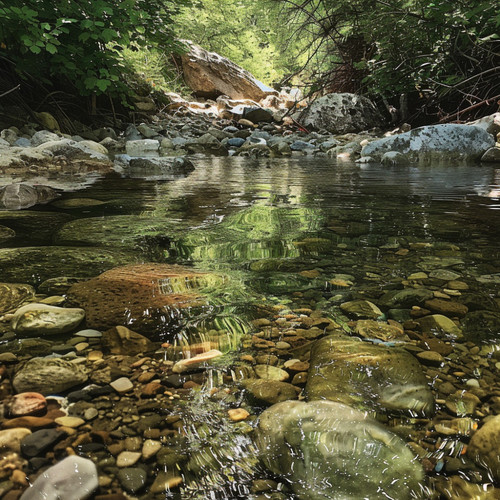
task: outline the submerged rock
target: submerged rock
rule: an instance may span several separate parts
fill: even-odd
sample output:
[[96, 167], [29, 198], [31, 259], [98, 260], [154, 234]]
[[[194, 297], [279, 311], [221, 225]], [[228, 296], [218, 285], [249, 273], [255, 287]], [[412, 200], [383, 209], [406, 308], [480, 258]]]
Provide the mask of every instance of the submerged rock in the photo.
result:
[[135, 260], [138, 256], [131, 252], [119, 251], [100, 248], [80, 248], [60, 246], [50, 246], [46, 247], [0, 248], [0, 274], [5, 280], [18, 281], [34, 284], [63, 275], [71, 276], [92, 277], [109, 268]]
[[36, 303], [32, 303], [24, 306], [16, 311], [11, 321], [11, 328], [20, 336], [38, 336], [51, 335], [69, 332], [78, 326], [85, 316], [85, 310], [76, 308], [65, 308]]
[[22, 495], [21, 500], [38, 500], [42, 498], [45, 500], [56, 500], [64, 498], [66, 500], [84, 500], [90, 497], [94, 491], [98, 488], [98, 473], [95, 465], [91, 460], [74, 455], [70, 455], [55, 465], [44, 471]]
[[4, 313], [14, 309], [20, 305], [25, 301], [31, 299], [36, 294], [33, 286], [16, 283], [0, 283], [0, 314], [4, 314]]
[[306, 500], [357, 500], [364, 498], [379, 500], [390, 498], [401, 500], [424, 498], [420, 488], [424, 472], [411, 452], [400, 438], [364, 413], [342, 404], [328, 401], [301, 402], [287, 401], [275, 405], [263, 412], [259, 420], [257, 435], [257, 443], [264, 464], [274, 473], [286, 478], [299, 498]]
[[402, 134], [382, 138], [371, 142], [362, 148], [362, 156], [368, 156], [379, 160], [387, 152], [397, 152], [401, 154], [398, 158], [405, 162], [420, 161], [446, 162], [460, 160], [464, 161], [471, 160], [478, 160], [487, 150], [495, 145], [495, 138], [482, 128], [475, 126], [452, 124], [443, 124], [421, 127]]
[[15, 237], [16, 235], [15, 231], [12, 229], [2, 225], [0, 225], [0, 243], [2, 243], [6, 241]]
[[399, 411], [412, 415], [432, 415], [434, 411], [434, 400], [426, 379], [418, 362], [413, 356], [403, 349], [371, 344], [347, 337], [339, 337], [331, 335], [315, 342], [311, 351], [310, 367], [306, 388], [306, 400], [328, 399], [364, 409]]
[[467, 451], [467, 455], [479, 465], [487, 468], [491, 476], [496, 482], [500, 481], [500, 457], [499, 453], [500, 439], [500, 415], [496, 415], [490, 419], [478, 430], [474, 433], [470, 441]]
[[32, 391], [45, 395], [58, 393], [85, 382], [88, 378], [86, 371], [83, 367], [66, 360], [58, 358], [33, 358], [18, 367], [13, 379], [13, 385], [15, 390], [19, 393]]
[[141, 333], [161, 332], [166, 333], [174, 326], [191, 314], [193, 308], [200, 309], [208, 304], [202, 293], [203, 288], [213, 285], [224, 283], [224, 277], [218, 275], [195, 272], [191, 269], [180, 266], [152, 263], [125, 266], [110, 270], [93, 279], [73, 285], [68, 292], [68, 299], [86, 310], [87, 324], [90, 328], [104, 329], [119, 325], [127, 326]]

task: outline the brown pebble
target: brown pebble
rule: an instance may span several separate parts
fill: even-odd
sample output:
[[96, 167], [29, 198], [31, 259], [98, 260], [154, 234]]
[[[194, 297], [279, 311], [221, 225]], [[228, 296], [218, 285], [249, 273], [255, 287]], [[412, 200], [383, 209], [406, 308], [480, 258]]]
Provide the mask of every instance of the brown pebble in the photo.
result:
[[2, 427], [7, 429], [9, 428], [24, 427], [29, 429], [51, 427], [55, 425], [53, 418], [42, 417], [28, 416], [20, 417], [8, 420], [3, 420]]
[[157, 382], [149, 382], [149, 383], [145, 385], [142, 389], [141, 394], [142, 397], [152, 397], [163, 392], [165, 388], [161, 383]]
[[228, 410], [228, 414], [230, 419], [235, 422], [243, 421], [243, 420], [247, 419], [250, 415], [248, 411], [242, 408], [238, 408], [236, 409], [232, 409]]

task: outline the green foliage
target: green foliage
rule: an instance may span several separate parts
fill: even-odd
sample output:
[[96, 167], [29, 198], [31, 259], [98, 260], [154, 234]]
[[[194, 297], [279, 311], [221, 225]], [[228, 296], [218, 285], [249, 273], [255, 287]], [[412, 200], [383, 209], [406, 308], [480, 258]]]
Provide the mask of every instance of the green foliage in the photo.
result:
[[279, 17], [280, 6], [269, 0], [250, 1], [234, 0], [197, 0], [192, 6], [182, 9], [180, 14], [175, 17], [179, 34], [182, 38], [191, 40], [208, 50], [217, 52], [245, 68], [259, 79], [268, 84], [279, 81], [287, 74], [297, 71], [305, 61], [301, 53], [308, 40], [300, 39], [287, 41], [288, 29]]
[[181, 94], [189, 93], [189, 89], [184, 84], [180, 73], [174, 63], [172, 55], [167, 51], [160, 48], [149, 47], [134, 47], [134, 49], [128, 48], [124, 48], [122, 52], [125, 65], [128, 69], [126, 82], [133, 87], [140, 85], [144, 86], [147, 90], [145, 94], [156, 91], [163, 92], [175, 92]]
[[108, 93], [112, 95], [127, 91], [121, 77], [125, 70], [122, 49], [132, 44], [137, 47], [161, 45], [166, 51], [175, 49], [172, 17], [180, 5], [186, 4], [188, 0], [90, 0], [68, 1], [36, 0], [0, 0], [0, 52], [15, 63], [19, 72], [26, 72], [44, 81], [55, 79], [69, 81], [81, 95]]

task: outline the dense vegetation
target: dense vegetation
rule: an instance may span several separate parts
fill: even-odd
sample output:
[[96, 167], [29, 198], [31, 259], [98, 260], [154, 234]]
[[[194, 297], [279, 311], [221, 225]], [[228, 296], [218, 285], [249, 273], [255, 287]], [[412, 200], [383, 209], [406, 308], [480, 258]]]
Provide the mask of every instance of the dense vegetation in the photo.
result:
[[[44, 85], [50, 90], [63, 90], [74, 95], [118, 97], [124, 100], [139, 75], [151, 86], [161, 90], [179, 90], [179, 78], [172, 78], [175, 69], [170, 54], [180, 49], [176, 38], [188, 38], [239, 63], [266, 83], [276, 85], [300, 84], [310, 92], [347, 91], [364, 93], [389, 107], [401, 108], [399, 119], [406, 118], [406, 109], [428, 121], [469, 118], [474, 114], [495, 111], [500, 95], [500, 14], [494, 2], [479, 0], [123, 0], [67, 0], [56, 2], [45, 0], [0, 0], [0, 96], [23, 81], [25, 87]], [[470, 114], [456, 114], [466, 109]]]

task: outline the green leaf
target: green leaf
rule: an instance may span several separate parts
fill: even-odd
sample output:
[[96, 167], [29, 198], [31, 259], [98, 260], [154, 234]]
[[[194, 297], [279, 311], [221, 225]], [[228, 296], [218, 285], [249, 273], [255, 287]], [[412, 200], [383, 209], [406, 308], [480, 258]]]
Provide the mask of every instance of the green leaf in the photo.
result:
[[96, 84], [99, 89], [104, 92], [111, 84], [111, 81], [106, 79], [100, 79], [102, 80], [98, 80]]
[[51, 43], [47, 43], [45, 49], [46, 47], [47, 52], [52, 53], [50, 54], [55, 54], [57, 51], [57, 47]]
[[29, 47], [29, 50], [35, 54], [37, 54], [41, 53], [41, 49], [40, 47], [36, 45], [31, 45], [33, 46]]

